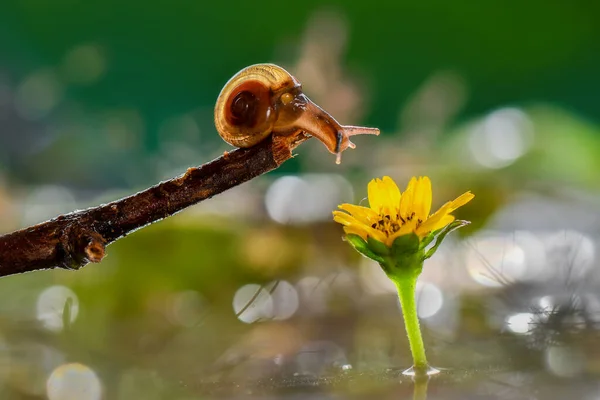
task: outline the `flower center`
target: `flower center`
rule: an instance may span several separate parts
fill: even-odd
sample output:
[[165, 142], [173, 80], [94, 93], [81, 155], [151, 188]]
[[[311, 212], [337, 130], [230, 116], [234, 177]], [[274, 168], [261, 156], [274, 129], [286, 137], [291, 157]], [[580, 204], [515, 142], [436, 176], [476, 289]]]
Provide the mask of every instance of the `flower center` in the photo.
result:
[[[377, 222], [372, 224], [371, 227], [387, 234], [388, 236], [400, 230], [403, 225], [413, 220], [415, 216], [415, 212], [413, 212], [404, 218], [398, 214], [393, 215], [385, 214], [380, 214], [380, 218]], [[415, 228], [419, 226], [423, 221], [419, 218], [415, 224]]]

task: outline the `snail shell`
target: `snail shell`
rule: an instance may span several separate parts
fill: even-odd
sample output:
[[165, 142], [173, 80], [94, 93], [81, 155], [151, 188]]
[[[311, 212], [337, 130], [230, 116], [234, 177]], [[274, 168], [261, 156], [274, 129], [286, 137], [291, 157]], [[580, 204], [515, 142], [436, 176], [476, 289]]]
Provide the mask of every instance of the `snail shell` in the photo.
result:
[[217, 100], [214, 117], [216, 127], [221, 137], [231, 145], [244, 148], [254, 146], [270, 135], [292, 135], [302, 131], [317, 138], [326, 145], [329, 151], [337, 155], [337, 162], [340, 162], [341, 154], [347, 147], [354, 148], [348, 137], [358, 134], [380, 134], [378, 129], [340, 125], [334, 118], [311, 101], [302, 91], [300, 82], [284, 69], [274, 64], [256, 64], [248, 67], [240, 71], [227, 82]]

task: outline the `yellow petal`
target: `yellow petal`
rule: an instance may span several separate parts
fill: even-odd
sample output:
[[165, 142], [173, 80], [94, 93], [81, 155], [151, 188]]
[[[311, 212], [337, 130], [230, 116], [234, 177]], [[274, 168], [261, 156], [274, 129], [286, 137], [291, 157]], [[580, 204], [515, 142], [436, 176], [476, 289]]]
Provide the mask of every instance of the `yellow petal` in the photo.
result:
[[345, 226], [349, 226], [353, 225], [358, 226], [365, 226], [365, 224], [358, 220], [354, 217], [344, 212], [340, 211], [333, 211], [334, 219], [334, 221], [339, 223]]
[[431, 180], [427, 177], [420, 177], [417, 181], [413, 197], [413, 210], [415, 213], [416, 218], [422, 221], [426, 220], [429, 215], [431, 209], [432, 197]]
[[439, 220], [437, 224], [433, 226], [431, 230], [434, 231], [444, 228], [455, 220], [455, 217], [452, 215], [447, 215], [445, 216]]
[[444, 228], [455, 220], [455, 217], [452, 215], [445, 215], [433, 222], [427, 224], [423, 224], [417, 228], [416, 234], [422, 237], [433, 231]]
[[399, 213], [404, 219], [412, 213], [413, 201], [414, 194], [415, 188], [417, 181], [414, 176], [409, 182], [405, 191], [401, 196], [400, 203]]
[[366, 224], [371, 225], [379, 220], [379, 216], [376, 212], [369, 208], [356, 205], [350, 204], [345, 203], [338, 206], [341, 209], [348, 212], [358, 220]]
[[401, 196], [400, 191], [398, 187], [394, 181], [388, 176], [384, 176], [380, 184], [380, 188], [382, 189], [384, 200], [384, 205], [383, 210], [386, 215], [395, 215], [399, 207], [400, 200]]
[[450, 209], [449, 213], [464, 205], [473, 199], [475, 197], [470, 191], [465, 193], [464, 193], [457, 198], [453, 201], [451, 203]]
[[456, 209], [467, 203], [475, 197], [471, 192], [466, 192], [453, 201], [445, 203], [442, 207], [422, 224], [418, 230], [419, 235], [442, 228], [455, 220], [455, 216], [447, 215]]
[[374, 210], [377, 214], [388, 215], [394, 215], [397, 211], [400, 200], [400, 190], [392, 179], [388, 176], [385, 176], [381, 179], [373, 179], [368, 185], [368, 196], [370, 208]]
[[440, 220], [449, 214], [452, 202], [447, 202], [437, 211], [430, 217], [420, 225], [419, 234], [425, 232], [429, 232], [433, 230], [432, 227], [436, 226]]
[[380, 189], [379, 179], [375, 178], [369, 182], [368, 187], [368, 197], [370, 208], [374, 210], [375, 212], [379, 214], [381, 213], [384, 202], [381, 190]]
[[356, 226], [352, 225], [354, 226], [344, 226], [344, 232], [347, 234], [354, 234], [359, 236], [364, 240], [366, 241], [368, 237], [368, 234], [366, 230], [360, 227]]
[[[340, 211], [333, 211], [334, 221], [344, 225], [344, 230], [348, 229], [356, 232], [363, 231], [370, 236], [382, 242], [385, 242], [386, 234], [378, 230], [373, 228], [369, 225], [365, 224], [358, 220], [354, 217], [344, 212]], [[366, 236], [362, 238], [366, 240]]]

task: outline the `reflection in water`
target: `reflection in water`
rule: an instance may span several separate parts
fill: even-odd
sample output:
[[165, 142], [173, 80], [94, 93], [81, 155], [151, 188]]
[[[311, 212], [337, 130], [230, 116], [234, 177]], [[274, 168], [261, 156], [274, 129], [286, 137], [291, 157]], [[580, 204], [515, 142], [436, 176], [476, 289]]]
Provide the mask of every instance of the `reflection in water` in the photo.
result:
[[426, 400], [427, 398], [428, 384], [431, 377], [427, 375], [425, 376], [415, 376], [413, 379], [413, 400]]
[[307, 343], [301, 348], [296, 356], [297, 374], [301, 375], [322, 376], [327, 373], [331, 373], [333, 369], [340, 369], [344, 371], [352, 369], [352, 367], [349, 363], [344, 351], [340, 346], [330, 341], [314, 341]]

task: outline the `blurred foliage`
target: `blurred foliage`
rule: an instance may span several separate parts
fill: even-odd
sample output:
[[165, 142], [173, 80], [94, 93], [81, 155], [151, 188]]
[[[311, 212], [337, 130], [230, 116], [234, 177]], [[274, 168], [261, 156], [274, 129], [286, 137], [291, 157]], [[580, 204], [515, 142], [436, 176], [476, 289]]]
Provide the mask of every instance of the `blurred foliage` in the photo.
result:
[[[187, 143], [203, 150], [197, 163], [213, 157], [226, 147], [215, 134], [211, 118], [213, 103], [226, 80], [242, 67], [257, 62], [278, 62], [293, 70], [306, 39], [306, 30], [317, 23], [315, 15], [335, 16], [317, 39], [324, 43], [338, 40], [338, 47], [329, 54], [364, 85], [370, 102], [364, 105], [365, 123], [380, 127], [386, 136], [398, 130], [398, 114], [421, 84], [439, 69], [453, 71], [463, 78], [469, 97], [457, 118], [467, 119], [502, 105], [525, 105], [533, 101], [555, 103], [596, 119], [600, 112], [596, 93], [600, 92], [600, 79], [595, 69], [600, 61], [600, 27], [595, 22], [600, 5], [587, 1], [494, 1], [477, 4], [437, 1], [415, 2], [300, 2], [292, 4], [270, 1], [255, 3], [242, 1], [205, 3], [185, 1], [165, 2], [71, 1], [7, 0], [0, 5], [0, 50], [5, 56], [1, 67], [15, 83], [41, 68], [58, 68], [73, 47], [88, 44], [97, 46], [106, 63], [106, 73], [93, 85], [68, 85], [64, 94], [72, 101], [53, 115], [65, 135], [55, 140], [37, 126], [6, 125], [0, 144], [12, 152], [0, 155], [13, 179], [72, 182], [85, 186], [129, 185], [152, 181], [156, 160], [162, 156], [161, 147], [170, 140], [160, 135], [160, 124], [174, 116], [191, 112], [199, 126], [200, 138], [186, 138]], [[123, 109], [139, 122], [126, 143], [113, 143], [105, 129], [80, 130], [60, 118], [61, 114]], [[56, 157], [63, 159], [62, 166], [48, 167]], [[37, 146], [23, 152], [23, 147], [34, 140]], [[22, 131], [26, 142], [11, 137]], [[290, 162], [283, 169], [298, 169], [298, 165]], [[125, 166], [126, 175], [118, 173]]]

